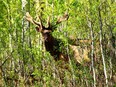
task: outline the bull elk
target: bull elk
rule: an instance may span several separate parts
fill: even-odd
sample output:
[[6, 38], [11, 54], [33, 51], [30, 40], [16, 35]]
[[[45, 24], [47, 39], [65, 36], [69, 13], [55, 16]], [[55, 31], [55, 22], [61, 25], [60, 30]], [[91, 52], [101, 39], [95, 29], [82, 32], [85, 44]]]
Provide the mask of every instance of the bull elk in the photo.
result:
[[[62, 40], [56, 38], [52, 35], [52, 31], [53, 33], [55, 29], [54, 29], [56, 25], [61, 23], [63, 21], [64, 21], [68, 20], [68, 16], [69, 17], [67, 13], [65, 13], [62, 17], [58, 18], [55, 24], [55, 25], [52, 25], [50, 22], [50, 17], [47, 22], [48, 26], [49, 27], [45, 27], [42, 22], [41, 18], [39, 17], [40, 22], [36, 22], [27, 11], [26, 16], [26, 20], [30, 22], [35, 25], [37, 25], [36, 30], [42, 34], [43, 40], [45, 47], [46, 51], [48, 51], [55, 60], [59, 60], [62, 59], [66, 61], [70, 60], [69, 59], [68, 55], [65, 50], [65, 48], [64, 48], [61, 50], [59, 50], [62, 44]], [[88, 51], [87, 49], [83, 49], [79, 47], [79, 48], [73, 45], [69, 45], [69, 47], [73, 52], [75, 58], [78, 63], [82, 63], [83, 59], [89, 61], [91, 60], [88, 58]], [[80, 48], [81, 50], [81, 51], [79, 50]]]

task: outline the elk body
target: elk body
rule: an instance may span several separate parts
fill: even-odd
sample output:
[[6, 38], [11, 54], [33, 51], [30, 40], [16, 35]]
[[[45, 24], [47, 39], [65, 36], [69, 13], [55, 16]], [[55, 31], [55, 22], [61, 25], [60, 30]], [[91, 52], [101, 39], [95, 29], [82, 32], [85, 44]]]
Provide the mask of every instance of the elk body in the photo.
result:
[[[54, 30], [54, 26], [55, 26], [63, 21], [67, 20], [68, 19], [68, 15], [66, 14], [63, 15], [63, 17], [58, 18], [57, 23], [56, 21], [55, 25], [51, 25], [50, 23], [50, 19], [49, 18], [47, 22], [48, 26], [48, 27], [43, 26], [41, 19], [39, 17], [40, 21], [41, 22], [37, 22], [33, 20], [33, 19], [27, 11], [26, 15], [26, 19], [30, 22], [36, 25], [37, 25], [36, 29], [39, 33], [40, 31], [42, 35], [44, 40], [43, 39], [46, 51], [48, 51], [51, 55], [52, 56], [53, 56], [55, 60], [63, 59], [63, 60], [67, 61], [69, 60], [68, 55], [64, 50], [66, 49], [61, 45], [64, 45], [63, 44], [62, 40], [58, 39], [54, 37], [53, 37], [52, 33]], [[70, 45], [69, 44], [69, 48], [73, 50], [74, 56], [77, 61], [77, 62], [81, 63], [82, 62], [82, 58], [79, 56], [80, 52], [76, 46]], [[87, 55], [86, 59], [89, 60], [88, 56], [87, 56], [88, 55], [88, 51], [86, 50], [85, 49], [83, 54], [82, 53], [81, 51], [81, 53], [82, 55], [86, 55], [86, 57]], [[62, 49], [60, 50], [58, 49], [62, 46]]]

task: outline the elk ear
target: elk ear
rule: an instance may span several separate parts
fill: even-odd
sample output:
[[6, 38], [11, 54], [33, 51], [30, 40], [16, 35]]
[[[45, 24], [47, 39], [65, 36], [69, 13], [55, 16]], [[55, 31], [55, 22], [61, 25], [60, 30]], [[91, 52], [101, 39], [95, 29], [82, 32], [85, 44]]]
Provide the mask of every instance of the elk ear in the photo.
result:
[[35, 27], [38, 32], [40, 32], [40, 31], [39, 27]]
[[41, 32], [42, 30], [42, 26], [39, 26], [35, 27], [38, 32]]

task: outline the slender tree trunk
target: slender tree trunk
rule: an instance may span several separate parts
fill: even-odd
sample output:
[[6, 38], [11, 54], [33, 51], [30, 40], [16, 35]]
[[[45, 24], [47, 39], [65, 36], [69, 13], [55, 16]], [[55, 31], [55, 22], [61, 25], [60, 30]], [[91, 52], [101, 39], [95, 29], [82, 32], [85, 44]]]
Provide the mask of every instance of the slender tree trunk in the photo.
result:
[[[96, 87], [96, 75], [95, 71], [94, 58], [94, 34], [93, 30], [92, 19], [89, 20], [89, 18], [87, 16], [88, 26], [90, 29], [90, 34], [92, 42], [91, 43], [91, 64], [93, 75], [93, 87]], [[90, 6], [93, 6], [92, 5], [92, 1], [90, 0], [89, 1]], [[89, 10], [91, 17], [93, 15], [91, 11], [91, 9]], [[91, 8], [92, 8], [93, 7], [91, 7]]]
[[[11, 11], [10, 1], [7, 1], [9, 9], [8, 10], [8, 21], [9, 27], [9, 31], [11, 31], [12, 27], [11, 20], [12, 20]], [[12, 43], [12, 35], [10, 35], [14, 33], [12, 32], [9, 32], [9, 49], [11, 54], [13, 50]], [[10, 65], [10, 69], [13, 70], [14, 64], [14, 59], [12, 57], [11, 59], [10, 63], [11, 61]]]
[[[22, 3], [22, 12], [23, 12], [23, 18], [22, 18], [22, 38], [21, 39], [22, 39], [21, 44], [22, 44], [22, 59], [19, 59], [19, 65], [20, 65], [19, 80], [25, 79], [25, 69], [24, 69], [24, 65], [25, 65], [25, 30], [27, 30], [25, 29], [25, 21], [24, 20], [25, 20], [24, 17], [26, 11], [25, 11], [25, 6], [26, 6], [27, 2], [26, 0], [21, 0]], [[23, 75], [23, 78], [22, 78]], [[22, 59], [24, 59], [22, 60]]]
[[105, 77], [106, 85], [108, 87], [108, 80], [107, 75], [106, 66], [104, 54], [103, 50], [102, 37], [102, 28], [103, 24], [102, 24], [101, 11], [99, 6], [98, 9], [98, 17], [99, 21], [100, 33], [100, 47], [102, 58], [103, 65], [104, 69], [104, 73]]
[[93, 73], [93, 78], [94, 82], [93, 83], [93, 87], [96, 87], [96, 77], [95, 72], [94, 59], [94, 41], [93, 30], [91, 21], [88, 20], [88, 25], [90, 29], [92, 42], [91, 43], [91, 65]]

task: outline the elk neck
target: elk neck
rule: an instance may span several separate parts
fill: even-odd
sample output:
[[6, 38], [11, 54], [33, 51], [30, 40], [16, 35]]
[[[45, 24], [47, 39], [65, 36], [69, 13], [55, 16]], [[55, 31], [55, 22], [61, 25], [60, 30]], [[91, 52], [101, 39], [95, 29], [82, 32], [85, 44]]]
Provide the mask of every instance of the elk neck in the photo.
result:
[[46, 33], [43, 33], [42, 35], [43, 37], [46, 50], [50, 52], [52, 55], [53, 48], [54, 38], [50, 32]]

